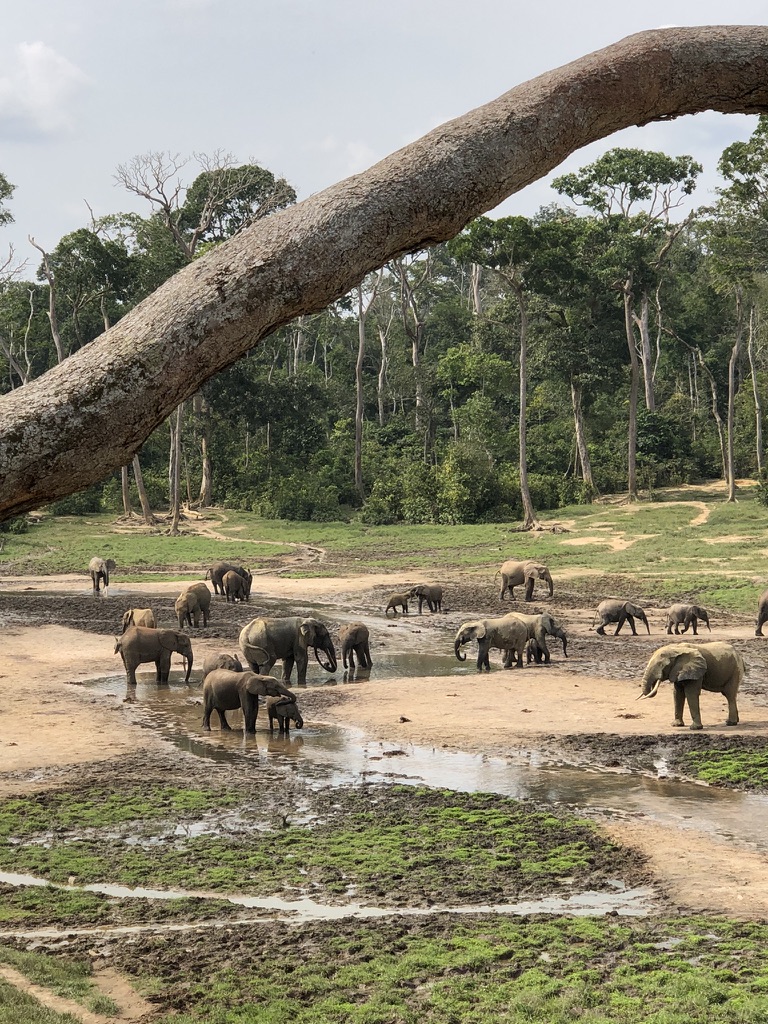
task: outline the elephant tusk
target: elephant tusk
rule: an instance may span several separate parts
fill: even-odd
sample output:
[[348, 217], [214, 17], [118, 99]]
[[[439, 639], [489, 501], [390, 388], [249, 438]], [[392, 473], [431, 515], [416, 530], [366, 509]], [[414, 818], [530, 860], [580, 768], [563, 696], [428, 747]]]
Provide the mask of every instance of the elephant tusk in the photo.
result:
[[655, 697], [658, 691], [660, 684], [661, 680], [657, 680], [651, 690], [647, 693], [643, 693], [635, 700], [651, 698]]

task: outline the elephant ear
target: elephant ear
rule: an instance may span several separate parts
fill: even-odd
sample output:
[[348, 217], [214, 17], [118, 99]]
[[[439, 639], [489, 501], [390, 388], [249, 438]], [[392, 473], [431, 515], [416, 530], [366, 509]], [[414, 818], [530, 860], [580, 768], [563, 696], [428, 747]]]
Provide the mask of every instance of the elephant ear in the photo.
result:
[[471, 628], [474, 634], [474, 638], [479, 640], [485, 638], [487, 631], [485, 624], [481, 621], [477, 621], [479, 622], [472, 624]]
[[305, 639], [308, 644], [312, 642], [317, 632], [317, 620], [310, 618], [306, 618], [300, 623], [299, 630], [301, 637]]
[[707, 672], [707, 662], [703, 655], [697, 651], [693, 650], [681, 653], [675, 658], [669, 671], [668, 678], [673, 683], [702, 679]]
[[189, 644], [189, 639], [185, 633], [181, 633], [173, 630], [163, 630], [158, 632], [158, 644], [165, 650], [175, 652], [179, 651], [180, 638], [182, 638], [185, 644]]

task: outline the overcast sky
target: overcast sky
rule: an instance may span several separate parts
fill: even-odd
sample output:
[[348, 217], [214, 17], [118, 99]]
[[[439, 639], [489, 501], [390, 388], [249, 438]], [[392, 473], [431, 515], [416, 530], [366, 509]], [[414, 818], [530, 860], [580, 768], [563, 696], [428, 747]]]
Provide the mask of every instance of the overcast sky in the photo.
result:
[[[240, 161], [253, 160], [288, 179], [302, 199], [367, 166], [439, 124], [493, 98], [521, 82], [638, 31], [669, 25], [767, 23], [766, 0], [646, 0], [641, 4], [587, 0], [471, 0], [225, 0], [28, 0], [4, 8], [0, 46], [0, 169], [17, 188], [10, 207], [16, 222], [0, 232], [0, 250], [11, 243], [37, 266], [27, 235], [51, 249], [64, 234], [90, 222], [86, 201], [97, 216], [129, 209], [149, 211], [114, 183], [115, 167], [137, 155], [156, 149], [191, 156], [195, 152], [229, 151]], [[718, 158], [726, 144], [750, 135], [756, 118], [703, 114], [617, 134], [573, 155], [556, 173], [578, 168], [613, 146], [626, 145], [695, 156], [706, 168], [696, 195], [700, 203], [712, 198]], [[499, 212], [529, 214], [556, 198], [544, 178], [507, 201]], [[198, 172], [190, 163], [187, 182]]]

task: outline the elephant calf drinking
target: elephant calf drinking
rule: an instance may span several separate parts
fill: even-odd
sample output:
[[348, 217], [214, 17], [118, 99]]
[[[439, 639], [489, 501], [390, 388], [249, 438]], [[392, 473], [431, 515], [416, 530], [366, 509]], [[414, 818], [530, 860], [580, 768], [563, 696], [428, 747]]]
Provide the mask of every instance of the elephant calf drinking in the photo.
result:
[[206, 677], [203, 689], [203, 698], [204, 712], [202, 726], [205, 731], [210, 731], [210, 720], [212, 712], [216, 710], [219, 715], [221, 730], [232, 731], [226, 719], [226, 711], [241, 709], [244, 717], [244, 733], [255, 733], [255, 724], [258, 713], [258, 696], [270, 696], [282, 698], [295, 703], [295, 695], [271, 676], [257, 674], [249, 671], [235, 672], [224, 669], [215, 669]]
[[291, 701], [286, 697], [267, 696], [266, 701], [270, 732], [273, 730], [275, 721], [277, 722], [279, 731], [288, 733], [290, 729], [290, 722], [293, 721], [297, 729], [302, 730], [304, 723], [295, 700]]

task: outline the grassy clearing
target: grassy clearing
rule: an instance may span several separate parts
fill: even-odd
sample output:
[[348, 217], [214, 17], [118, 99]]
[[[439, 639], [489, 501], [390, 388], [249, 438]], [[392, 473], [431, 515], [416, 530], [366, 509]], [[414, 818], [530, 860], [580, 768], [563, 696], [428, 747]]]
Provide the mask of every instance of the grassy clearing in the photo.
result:
[[[715, 608], [744, 612], [754, 610], [756, 598], [768, 578], [768, 546], [765, 535], [768, 513], [746, 489], [737, 504], [728, 504], [706, 492], [670, 492], [671, 502], [655, 501], [632, 506], [612, 505], [572, 506], [542, 517], [545, 523], [566, 523], [569, 533], [516, 533], [513, 524], [375, 527], [359, 523], [304, 523], [262, 520], [246, 512], [213, 513], [207, 523], [226, 540], [194, 535], [178, 537], [117, 532], [113, 516], [46, 518], [24, 535], [8, 535], [0, 560], [0, 573], [83, 572], [94, 551], [114, 558], [118, 565], [116, 580], [198, 578], [208, 562], [223, 557], [241, 561], [256, 569], [273, 565], [298, 544], [322, 548], [327, 553], [323, 563], [295, 567], [292, 576], [329, 576], [343, 572], [410, 570], [416, 575], [438, 575], [447, 580], [455, 570], [492, 574], [505, 558], [535, 558], [547, 562], [555, 574], [568, 573], [567, 588], [596, 570], [610, 577], [630, 576], [637, 598], [648, 597], [663, 602], [673, 597], [693, 597]], [[704, 511], [708, 517], [704, 523], [691, 525]]]
[[[0, 961], [13, 967], [35, 984], [44, 988], [57, 995], [75, 1002], [92, 1012], [109, 1016], [119, 1014], [120, 1008], [112, 999], [102, 994], [90, 979], [91, 969], [89, 960], [55, 957], [43, 954], [20, 951], [0, 945]], [[74, 1016], [54, 1014], [51, 1020], [75, 1021]], [[45, 1016], [29, 1018], [36, 1021], [45, 1021]], [[0, 1001], [3, 993], [0, 989]]]
[[[545, 892], [566, 877], [574, 887], [590, 884], [600, 887], [605, 876], [616, 877], [629, 870], [629, 856], [601, 836], [590, 822], [536, 810], [528, 805], [495, 796], [459, 794], [407, 787], [385, 787], [384, 792], [358, 787], [321, 795], [314, 824], [268, 828], [245, 806], [238, 808], [243, 824], [232, 834], [179, 837], [168, 825], [179, 819], [169, 806], [165, 821], [157, 821], [156, 808], [120, 802], [121, 814], [108, 813], [110, 801], [97, 801], [92, 813], [74, 816], [69, 802], [40, 804], [38, 797], [18, 799], [0, 804], [0, 831], [7, 841], [0, 848], [0, 867], [64, 884], [73, 877], [78, 884], [105, 882], [176, 889], [250, 893], [265, 896], [278, 892], [294, 895], [307, 891], [320, 898], [335, 898], [349, 893], [386, 903], [406, 899], [417, 903], [506, 901], [518, 895]], [[154, 838], [150, 845], [124, 841], [137, 836]], [[102, 836], [93, 827], [98, 820], [108, 827]], [[130, 821], [122, 815], [128, 806], [133, 809]], [[86, 821], [90, 829], [86, 837], [80, 831]], [[145, 808], [153, 827], [140, 815]]]
[[[141, 942], [141, 961], [162, 978], [167, 1010], [158, 1020], [178, 1024], [222, 1024], [359, 1022], [363, 1024], [417, 1024], [421, 1022], [530, 1022], [602, 1024], [730, 1024], [768, 1021], [768, 926], [698, 918], [630, 922], [601, 919], [506, 919], [481, 916], [470, 920], [447, 916], [416, 922], [342, 923], [276, 931], [239, 931], [214, 943], [185, 939], [183, 952], [170, 943], [147, 937]], [[122, 949], [117, 958], [135, 956], [137, 950]]]

